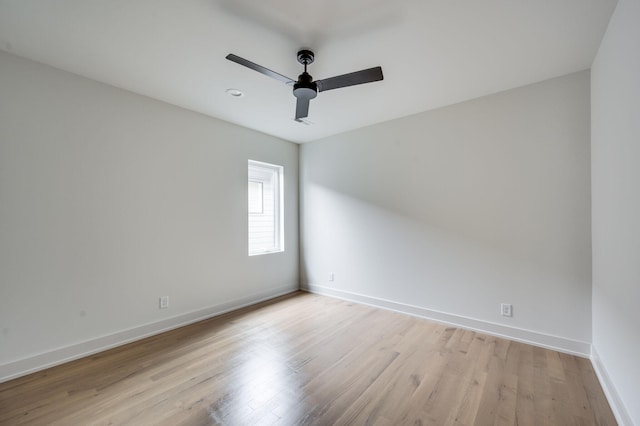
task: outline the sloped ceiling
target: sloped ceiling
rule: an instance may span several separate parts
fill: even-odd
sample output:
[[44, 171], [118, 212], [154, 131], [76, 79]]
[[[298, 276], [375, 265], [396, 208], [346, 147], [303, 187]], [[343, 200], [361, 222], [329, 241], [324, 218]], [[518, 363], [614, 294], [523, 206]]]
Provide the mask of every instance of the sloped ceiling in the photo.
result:
[[[304, 142], [589, 68], [617, 0], [546, 0], [526, 1], [500, 0], [394, 0], [297, 0], [0, 0], [0, 49], [124, 89], [295, 142]], [[386, 78], [379, 82], [320, 93], [311, 103], [308, 126], [294, 121], [295, 100], [290, 87], [224, 59], [231, 52], [295, 79], [302, 70], [295, 53], [302, 47], [313, 49], [317, 58], [308, 71], [319, 79], [380, 65]], [[234, 98], [224, 92], [230, 87], [244, 91], [244, 97]]]

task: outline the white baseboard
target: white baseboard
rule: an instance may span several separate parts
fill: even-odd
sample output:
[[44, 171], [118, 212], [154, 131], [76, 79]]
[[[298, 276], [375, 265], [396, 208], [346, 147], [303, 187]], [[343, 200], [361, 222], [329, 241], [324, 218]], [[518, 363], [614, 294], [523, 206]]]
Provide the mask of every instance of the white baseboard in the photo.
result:
[[537, 346], [587, 358], [591, 356], [591, 344], [589, 343], [518, 328], [476, 319], [436, 311], [425, 308], [340, 290], [314, 284], [309, 284], [300, 288], [304, 291], [338, 298], [424, 318], [451, 325]]
[[299, 287], [285, 286], [250, 295], [206, 308], [130, 329], [50, 351], [31, 357], [0, 365], [0, 383], [103, 351], [164, 332], [248, 306], [284, 295], [298, 291]]
[[627, 411], [624, 404], [621, 399], [597, 351], [595, 346], [592, 346], [591, 361], [597, 376], [617, 421], [620, 426], [634, 426], [630, 416]]

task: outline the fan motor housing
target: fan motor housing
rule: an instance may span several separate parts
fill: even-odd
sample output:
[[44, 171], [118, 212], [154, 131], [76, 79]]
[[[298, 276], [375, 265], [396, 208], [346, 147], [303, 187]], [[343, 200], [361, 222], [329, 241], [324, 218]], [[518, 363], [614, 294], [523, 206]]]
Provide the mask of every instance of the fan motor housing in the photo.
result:
[[298, 81], [294, 84], [293, 93], [296, 98], [307, 99], [314, 99], [317, 95], [317, 85], [313, 80], [312, 76], [305, 72], [299, 76]]

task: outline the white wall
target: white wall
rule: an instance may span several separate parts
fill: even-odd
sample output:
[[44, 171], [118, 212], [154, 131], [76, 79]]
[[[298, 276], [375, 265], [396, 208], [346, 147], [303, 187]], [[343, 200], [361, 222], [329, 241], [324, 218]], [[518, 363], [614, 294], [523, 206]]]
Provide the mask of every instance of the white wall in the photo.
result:
[[[253, 301], [299, 288], [298, 260], [298, 146], [293, 144], [0, 52], [0, 379], [103, 346]], [[247, 257], [247, 158], [285, 166], [285, 253]], [[158, 310], [158, 296], [170, 295], [170, 309]]]
[[[587, 355], [591, 338], [591, 303], [589, 71], [585, 71], [429, 112], [415, 115], [302, 145], [300, 150], [301, 186], [302, 281], [305, 288], [427, 316]], [[500, 316], [500, 302], [513, 303], [514, 317], [508, 318]], [[335, 273], [335, 281], [329, 282], [329, 273]]]
[[640, 310], [638, 306], [640, 297], [640, 2], [633, 0], [620, 0], [608, 28], [592, 68], [592, 157], [593, 273], [593, 341], [595, 362], [600, 368], [601, 380], [610, 393], [610, 399], [618, 409], [619, 419], [627, 424], [640, 424]]

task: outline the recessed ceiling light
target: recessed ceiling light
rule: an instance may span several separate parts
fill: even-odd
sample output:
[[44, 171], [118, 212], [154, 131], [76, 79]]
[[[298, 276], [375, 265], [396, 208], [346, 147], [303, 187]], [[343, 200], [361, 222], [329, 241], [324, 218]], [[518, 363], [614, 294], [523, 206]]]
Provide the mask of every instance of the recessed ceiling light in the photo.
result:
[[241, 90], [231, 88], [226, 90], [226, 93], [234, 97], [240, 97], [244, 96], [244, 94]]

